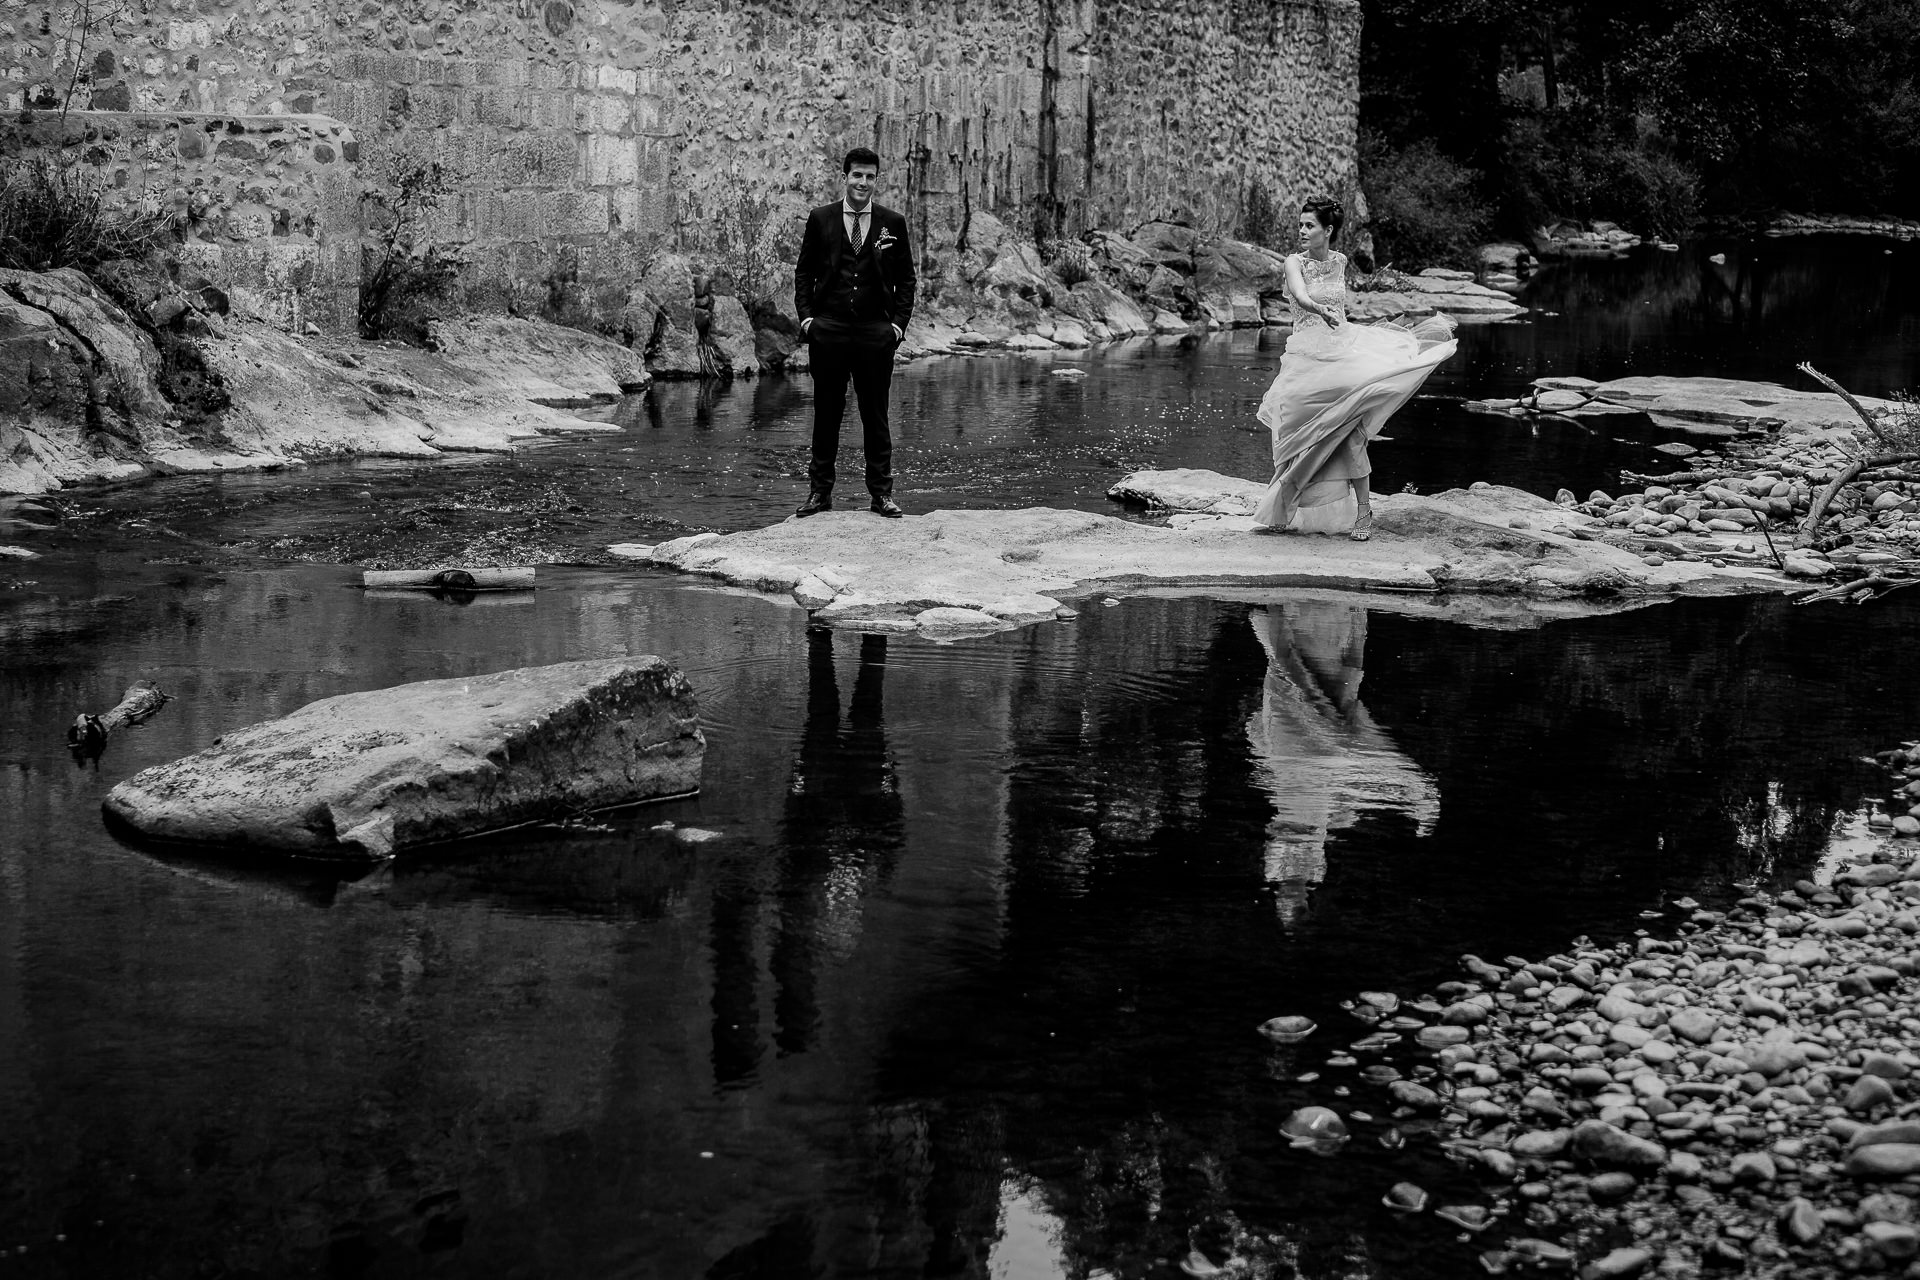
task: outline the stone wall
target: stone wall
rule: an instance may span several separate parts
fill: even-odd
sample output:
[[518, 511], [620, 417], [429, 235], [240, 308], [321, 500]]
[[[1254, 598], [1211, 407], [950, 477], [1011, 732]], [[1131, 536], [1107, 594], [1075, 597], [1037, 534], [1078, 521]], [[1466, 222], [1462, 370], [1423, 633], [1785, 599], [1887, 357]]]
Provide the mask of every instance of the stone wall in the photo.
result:
[[298, 330], [310, 323], [326, 330], [353, 327], [359, 274], [360, 213], [356, 139], [340, 121], [313, 115], [233, 116], [197, 113], [27, 110], [0, 124], [0, 155], [34, 151], [78, 158], [127, 200], [174, 215], [187, 240], [175, 254], [186, 271], [205, 276], [230, 294], [245, 310]]
[[686, 251], [758, 284], [778, 279], [806, 207], [836, 195], [839, 156], [851, 145], [873, 144], [884, 159], [882, 200], [910, 214], [933, 282], [974, 209], [989, 209], [1023, 232], [1043, 222], [1068, 232], [1171, 218], [1211, 231], [1233, 228], [1250, 183], [1263, 182], [1285, 208], [1306, 190], [1352, 190], [1359, 0], [782, 0], [497, 0], [415, 0], [344, 6], [312, 0], [140, 0], [87, 27], [86, 10], [64, 0], [11, 10], [0, 31], [0, 100], [11, 109], [64, 102], [123, 111], [333, 116], [364, 144], [370, 162], [397, 151], [444, 159], [466, 176], [446, 231], [470, 242], [482, 302], [548, 311], [575, 301], [605, 315], [653, 254]]

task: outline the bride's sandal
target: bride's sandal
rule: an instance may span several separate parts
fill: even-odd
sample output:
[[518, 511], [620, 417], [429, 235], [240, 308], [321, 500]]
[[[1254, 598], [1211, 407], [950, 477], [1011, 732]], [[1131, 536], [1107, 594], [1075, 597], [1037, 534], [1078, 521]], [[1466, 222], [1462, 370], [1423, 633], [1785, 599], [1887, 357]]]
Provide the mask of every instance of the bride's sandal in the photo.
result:
[[1370, 509], [1359, 515], [1349, 535], [1350, 540], [1358, 542], [1364, 542], [1372, 540], [1374, 521], [1373, 514]]

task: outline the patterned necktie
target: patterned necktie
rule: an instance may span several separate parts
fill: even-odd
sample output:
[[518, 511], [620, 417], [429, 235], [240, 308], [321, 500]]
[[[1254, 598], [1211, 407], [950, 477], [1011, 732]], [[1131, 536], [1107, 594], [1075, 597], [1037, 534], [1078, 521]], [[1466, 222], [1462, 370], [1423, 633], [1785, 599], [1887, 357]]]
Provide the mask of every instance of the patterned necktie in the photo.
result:
[[864, 241], [863, 225], [862, 220], [865, 216], [865, 211], [853, 211], [853, 228], [850, 239], [850, 245], [853, 253], [857, 255], [861, 251]]

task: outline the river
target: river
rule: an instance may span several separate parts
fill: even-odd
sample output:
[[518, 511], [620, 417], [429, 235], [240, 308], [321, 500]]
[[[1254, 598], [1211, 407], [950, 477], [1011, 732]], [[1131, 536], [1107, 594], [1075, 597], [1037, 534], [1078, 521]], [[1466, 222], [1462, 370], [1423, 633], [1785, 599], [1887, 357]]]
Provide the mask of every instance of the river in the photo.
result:
[[[1339, 1007], [1361, 988], [1413, 994], [1456, 976], [1459, 953], [1530, 956], [1671, 925], [1681, 895], [1724, 905], [1749, 885], [1789, 883], [1857, 841], [1881, 778], [1858, 758], [1913, 735], [1915, 601], [1807, 610], [1773, 600], [1699, 601], [1540, 626], [1469, 627], [1446, 602], [1291, 592], [1094, 601], [1077, 620], [958, 644], [811, 631], [785, 603], [596, 562], [605, 543], [759, 523], [793, 499], [806, 409], [801, 387], [775, 380], [715, 391], [669, 386], [620, 413], [622, 435], [454, 464], [366, 462], [13, 504], [2, 539], [45, 553], [0, 575], [0, 1060], [0, 1274], [67, 1276], [1163, 1277], [1188, 1250], [1248, 1238], [1307, 1277], [1480, 1275], [1451, 1228], [1389, 1214], [1379, 1196], [1405, 1178], [1456, 1204], [1494, 1197], [1420, 1134], [1390, 1150], [1385, 1088], [1324, 1059], [1369, 1030]], [[701, 797], [350, 872], [126, 847], [105, 833], [97, 806], [114, 781], [323, 695], [505, 667], [643, 651], [680, 662], [699, 692], [710, 745]], [[1559, 315], [1467, 332], [1461, 357], [1393, 427], [1377, 458], [1386, 484], [1608, 485], [1662, 438], [1467, 415], [1457, 398], [1511, 391], [1539, 372], [1771, 374], [1805, 357], [1864, 393], [1914, 384], [1913, 246], [1767, 240], [1745, 250], [1782, 264], [1729, 313], [1699, 278], [1715, 245], [1543, 274], [1527, 300]], [[906, 370], [897, 386], [909, 509], [1034, 503], [1111, 510], [1103, 486], [1131, 466], [1199, 465], [1257, 475], [1265, 444], [1240, 421], [1276, 356], [1269, 337], [1242, 334], [1074, 356], [1087, 378], [1055, 378], [1053, 359], [953, 360]], [[537, 593], [459, 603], [362, 595], [347, 561], [406, 558], [485, 539], [546, 561]], [[66, 756], [62, 726], [146, 677], [176, 699], [89, 763]], [[1306, 1102], [1370, 1116], [1332, 1160], [1287, 1149], [1278, 1121]], [[1317, 1035], [1277, 1049], [1253, 1029], [1281, 1012], [1314, 1017]]]

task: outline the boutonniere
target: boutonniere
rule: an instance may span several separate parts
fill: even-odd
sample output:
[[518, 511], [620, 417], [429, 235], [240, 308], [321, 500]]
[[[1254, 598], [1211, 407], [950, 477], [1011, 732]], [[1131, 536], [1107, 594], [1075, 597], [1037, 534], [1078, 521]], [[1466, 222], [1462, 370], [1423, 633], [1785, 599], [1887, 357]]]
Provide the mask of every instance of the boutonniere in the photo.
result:
[[885, 250], [898, 241], [897, 240], [890, 228], [881, 230], [875, 242], [876, 250]]

